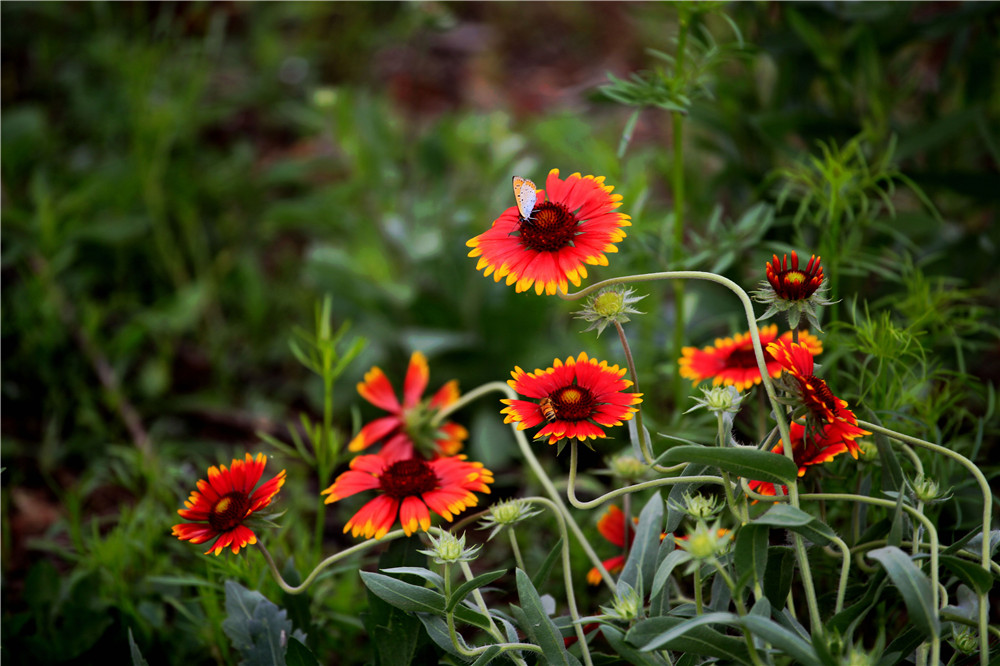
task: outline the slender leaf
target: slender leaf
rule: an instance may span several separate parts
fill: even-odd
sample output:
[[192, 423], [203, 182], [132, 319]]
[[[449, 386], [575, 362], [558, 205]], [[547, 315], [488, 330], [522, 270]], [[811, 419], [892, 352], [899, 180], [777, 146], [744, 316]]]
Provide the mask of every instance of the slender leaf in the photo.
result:
[[566, 650], [563, 637], [544, 610], [541, 599], [531, 582], [529, 576], [519, 568], [516, 571], [516, 579], [519, 598], [525, 621], [523, 628], [532, 640], [541, 648], [545, 660], [550, 664], [579, 665], [579, 661]]
[[[947, 568], [964, 582], [973, 588], [980, 594], [987, 594], [994, 585], [994, 576], [978, 564], [950, 555], [940, 554], [939, 563]], [[927, 559], [931, 555], [924, 553], [914, 556], [914, 559]]]
[[532, 583], [536, 588], [541, 587], [543, 583], [547, 580], [552, 568], [561, 555], [563, 540], [560, 538], [549, 552], [545, 559], [532, 577]]
[[709, 465], [749, 479], [789, 485], [797, 480], [798, 469], [794, 462], [783, 456], [751, 448], [720, 448], [696, 446], [679, 446], [667, 450], [663, 457], [664, 464], [693, 463]]
[[602, 625], [600, 630], [602, 634], [620, 658], [635, 666], [663, 666], [663, 660], [657, 655], [641, 651], [629, 644], [625, 639], [625, 635], [618, 628], [608, 625]]
[[766, 526], [755, 523], [749, 523], [741, 528], [736, 537], [734, 548], [734, 564], [738, 575], [741, 579], [749, 574], [756, 585], [760, 585], [764, 578], [767, 564], [769, 530]]
[[628, 557], [618, 581], [619, 586], [628, 585], [639, 591], [641, 597], [645, 597], [645, 591], [640, 587], [648, 586], [654, 575], [663, 524], [664, 503], [658, 491], [649, 500], [641, 511], [635, 535]]
[[763, 587], [764, 593], [770, 602], [773, 608], [779, 609], [784, 608], [790, 590], [794, 570], [793, 563], [793, 557], [791, 549], [783, 546], [773, 546], [768, 549], [768, 558], [765, 571]]
[[665, 585], [674, 568], [691, 560], [690, 554], [681, 549], [677, 549], [668, 554], [658, 568], [654, 577], [650, 592], [651, 596], [658, 594]]
[[627, 641], [645, 651], [661, 648], [684, 651], [731, 661], [745, 663], [750, 660], [746, 645], [743, 641], [723, 634], [704, 625], [721, 622], [737, 616], [730, 613], [714, 612], [687, 619], [666, 616], [640, 621], [626, 635]]
[[[401, 610], [413, 612], [427, 612], [440, 615], [444, 615], [445, 603], [443, 595], [430, 589], [404, 582], [383, 574], [361, 571], [360, 575], [368, 589], [381, 599]], [[487, 630], [491, 626], [487, 617], [469, 608], [460, 605], [455, 608], [455, 616], [465, 622]]]
[[319, 662], [315, 656], [303, 642], [294, 637], [289, 637], [285, 657], [287, 666], [319, 666]]
[[505, 569], [482, 574], [467, 581], [454, 590], [451, 598], [448, 603], [446, 610], [450, 611], [468, 595], [473, 590], [484, 586], [503, 576], [508, 571]]
[[785, 652], [785, 654], [793, 658], [796, 664], [822, 666], [822, 663], [810, 643], [797, 634], [782, 626], [765, 616], [754, 614], [749, 614], [740, 618], [739, 623], [753, 634]]
[[128, 628], [128, 641], [132, 666], [148, 666], [148, 662], [144, 659], [138, 646], [134, 640], [131, 628]]
[[918, 569], [908, 555], [893, 545], [867, 552], [867, 557], [880, 562], [894, 585], [900, 592], [909, 613], [910, 621], [924, 632], [925, 636], [936, 637], [940, 634], [939, 619], [933, 604], [931, 584], [926, 574]]
[[819, 546], [827, 545], [836, 534], [829, 526], [802, 510], [787, 504], [776, 504], [754, 521], [758, 524], [784, 528], [800, 534]]
[[502, 651], [500, 647], [496, 645], [490, 645], [476, 660], [472, 666], [484, 666], [489, 663], [502, 654]]
[[444, 589], [444, 580], [440, 575], [424, 567], [399, 566], [381, 569], [383, 573], [403, 575], [403, 574], [415, 576], [429, 582], [436, 588], [440, 590]]

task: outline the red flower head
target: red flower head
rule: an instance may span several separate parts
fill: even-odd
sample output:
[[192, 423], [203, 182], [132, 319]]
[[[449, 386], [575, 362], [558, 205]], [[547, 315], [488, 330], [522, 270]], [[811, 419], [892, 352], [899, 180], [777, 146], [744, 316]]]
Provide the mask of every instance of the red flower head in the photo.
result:
[[[597, 528], [601, 535], [608, 541], [620, 549], [624, 549], [625, 543], [625, 521], [623, 512], [615, 505], [609, 505], [607, 510], [598, 521]], [[625, 554], [620, 554], [601, 562], [608, 573], [613, 575], [622, 571], [625, 563]], [[588, 584], [595, 585], [600, 584], [602, 577], [597, 567], [592, 567], [587, 575]], [[635, 533], [634, 528], [629, 530], [628, 535], [629, 549], [634, 541]], [[637, 519], [633, 518], [633, 524], [637, 523]]]
[[767, 280], [777, 296], [782, 299], [790, 301], [800, 301], [809, 299], [822, 286], [824, 279], [823, 271], [819, 257], [811, 256], [806, 268], [802, 271], [798, 267], [798, 255], [793, 251], [791, 255], [791, 261], [789, 266], [788, 256], [784, 254], [780, 262], [777, 255], [773, 255], [772, 261], [766, 265], [766, 274]]
[[807, 433], [806, 440], [823, 442], [828, 446], [843, 444], [852, 456], [857, 460], [859, 448], [855, 440], [871, 433], [859, 427], [854, 413], [848, 409], [848, 403], [834, 395], [825, 382], [813, 374], [814, 368], [813, 356], [802, 345], [793, 343], [779, 344], [768, 344], [768, 350], [784, 370], [793, 378], [793, 382], [797, 389], [798, 399], [807, 412]]
[[208, 468], [208, 480], [198, 480], [197, 491], [193, 491], [184, 505], [188, 508], [178, 510], [178, 514], [183, 518], [197, 522], [174, 525], [171, 533], [180, 539], [199, 544], [214, 538], [215, 542], [205, 554], [213, 553], [217, 556], [228, 546], [235, 555], [241, 548], [258, 542], [255, 533], [244, 524], [251, 515], [268, 505], [285, 482], [286, 474], [285, 469], [253, 491], [263, 473], [267, 460], [262, 452], [254, 458], [247, 452], [245, 460], [233, 459], [230, 470], [224, 465]]
[[493, 223], [490, 229], [468, 241], [470, 257], [479, 257], [476, 270], [483, 270], [486, 276], [493, 274], [495, 282], [505, 278], [507, 285], [514, 284], [517, 292], [526, 291], [534, 285], [536, 293], [556, 294], [557, 290], [567, 291], [569, 282], [578, 287], [587, 274], [586, 265], [608, 265], [607, 253], [617, 252], [616, 244], [627, 236], [622, 228], [631, 224], [629, 216], [615, 211], [620, 205], [621, 195], [611, 195], [613, 187], [604, 185], [604, 177], [585, 176], [575, 173], [564, 180], [560, 179], [558, 169], [549, 171], [544, 190], [537, 191], [535, 204], [527, 219], [521, 217], [517, 206], [508, 207]]
[[395, 458], [407, 458], [413, 456], [414, 448], [426, 456], [438, 455], [452, 455], [462, 449], [462, 441], [468, 437], [468, 431], [459, 424], [447, 422], [439, 426], [434, 425], [436, 413], [441, 409], [457, 401], [459, 396], [457, 381], [453, 380], [446, 383], [428, 401], [420, 401], [430, 377], [426, 357], [417, 350], [411, 356], [403, 388], [403, 403], [400, 403], [387, 377], [379, 367], [374, 367], [365, 374], [364, 381], [357, 385], [358, 393], [372, 404], [388, 412], [389, 416], [379, 418], [365, 425], [348, 445], [349, 450], [355, 452], [363, 450], [381, 440], [386, 440], [381, 451]]
[[465, 456], [443, 457], [427, 460], [418, 457], [406, 458], [392, 458], [384, 454], [356, 456], [351, 462], [350, 470], [339, 475], [333, 484], [321, 493], [329, 496], [324, 501], [328, 504], [366, 490], [375, 490], [380, 494], [363, 506], [345, 525], [344, 532], [351, 531], [352, 535], [380, 539], [389, 531], [398, 518], [403, 530], [408, 536], [419, 529], [425, 531], [429, 529], [431, 518], [429, 511], [433, 511], [449, 521], [464, 509], [478, 504], [478, 499], [474, 492], [490, 493], [488, 486], [494, 480], [491, 472], [478, 463], [467, 462]]
[[[790, 424], [790, 437], [792, 442], [794, 462], [798, 465], [798, 477], [804, 476], [808, 466], [826, 463], [848, 450], [848, 443], [854, 444], [851, 440], [845, 439], [841, 428], [837, 423], [825, 424], [815, 436], [806, 436], [806, 427], [794, 422]], [[748, 487], [757, 493], [770, 496], [778, 495], [774, 483], [753, 480], [748, 482]], [[775, 454], [784, 455], [784, 443], [780, 440], [771, 450]], [[783, 494], [787, 494], [787, 488], [782, 486]]]
[[[714, 344], [703, 348], [684, 347], [679, 362], [680, 376], [693, 380], [694, 386], [703, 380], [712, 379], [714, 385], [732, 385], [741, 392], [761, 382], [761, 376], [754, 353], [750, 332], [738, 334], [731, 338], [717, 338]], [[758, 329], [767, 369], [772, 378], [780, 377], [782, 367], [769, 350], [769, 346], [777, 337], [777, 326], [773, 324]], [[800, 345], [812, 355], [822, 353], [822, 343], [818, 338], [805, 332], [800, 332]], [[790, 342], [792, 338], [792, 331], [782, 334], [780, 340]]]
[[641, 394], [623, 392], [633, 383], [622, 378], [627, 370], [588, 358], [584, 351], [576, 359], [568, 357], [565, 363], [555, 358], [554, 367], [529, 373], [516, 366], [508, 383], [517, 393], [533, 400], [500, 400], [506, 407], [500, 411], [505, 415], [505, 423], [517, 423], [520, 430], [546, 423], [535, 435], [535, 439], [549, 436], [549, 444], [553, 444], [563, 438], [584, 440], [607, 437], [602, 427], [621, 425], [623, 421], [631, 419], [637, 408], [633, 406], [641, 402]]

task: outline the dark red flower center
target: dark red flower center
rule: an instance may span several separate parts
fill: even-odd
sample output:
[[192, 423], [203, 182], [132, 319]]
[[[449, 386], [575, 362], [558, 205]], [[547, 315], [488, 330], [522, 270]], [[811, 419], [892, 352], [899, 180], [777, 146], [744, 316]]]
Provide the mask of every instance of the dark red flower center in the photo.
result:
[[816, 417], [823, 421], [833, 421], [836, 417], [838, 410], [838, 401], [824, 380], [809, 374], [802, 381], [802, 385], [804, 397], [804, 401]]
[[384, 493], [397, 500], [401, 500], [409, 497], [418, 496], [436, 489], [438, 485], [438, 479], [428, 463], [420, 458], [413, 458], [395, 462], [386, 469], [380, 477], [380, 486]]
[[[741, 347], [730, 353], [726, 360], [725, 364], [727, 368], [733, 368], [746, 369], [757, 368], [757, 359], [752, 348], [745, 348]], [[765, 365], [775, 362], [774, 358], [764, 347], [763, 354]]]
[[553, 403], [557, 416], [560, 420], [573, 421], [585, 420], [591, 417], [595, 404], [595, 399], [589, 390], [581, 386], [574, 384], [558, 389], [549, 396]]
[[215, 530], [219, 532], [229, 531], [239, 525], [246, 517], [250, 502], [248, 495], [240, 491], [232, 491], [216, 501], [208, 518], [209, 525]]
[[578, 221], [575, 215], [562, 204], [546, 201], [535, 207], [530, 220], [520, 220], [519, 231], [522, 245], [526, 248], [540, 252], [555, 252], [571, 244], [578, 231]]
[[790, 267], [787, 262], [787, 255], [779, 264], [776, 255], [773, 261], [766, 266], [767, 279], [778, 297], [787, 300], [805, 300], [810, 298], [822, 284], [824, 279], [823, 270], [819, 259], [813, 255], [804, 270], [799, 270], [797, 255], [793, 252]]

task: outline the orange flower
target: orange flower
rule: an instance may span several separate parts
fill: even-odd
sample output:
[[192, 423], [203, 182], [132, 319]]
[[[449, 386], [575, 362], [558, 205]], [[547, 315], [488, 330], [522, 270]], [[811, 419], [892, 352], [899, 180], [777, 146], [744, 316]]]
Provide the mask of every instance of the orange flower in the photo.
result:
[[208, 480], [199, 480], [197, 484], [198, 490], [192, 492], [185, 504], [187, 508], [178, 510], [178, 514], [187, 519], [198, 522], [173, 525], [172, 534], [180, 539], [199, 544], [215, 538], [215, 542], [205, 554], [213, 553], [217, 556], [228, 546], [235, 555], [241, 548], [258, 542], [255, 533], [244, 524], [253, 513], [267, 506], [285, 482], [286, 474], [285, 469], [253, 491], [263, 473], [266, 462], [265, 454], [259, 453], [254, 459], [248, 452], [244, 460], [234, 459], [229, 470], [224, 464], [218, 468], [213, 466], [208, 469]]
[[468, 241], [469, 257], [479, 257], [476, 270], [484, 270], [484, 276], [493, 275], [495, 282], [505, 278], [507, 285], [515, 285], [516, 292], [523, 292], [534, 286], [536, 293], [554, 295], [558, 289], [566, 293], [569, 282], [578, 287], [587, 274], [586, 265], [608, 265], [607, 253], [617, 252], [616, 244], [627, 236], [622, 228], [631, 224], [629, 216], [615, 211], [620, 205], [621, 195], [611, 195], [613, 187], [604, 185], [604, 177], [585, 176], [575, 173], [563, 181], [557, 168], [549, 171], [544, 190], [537, 191], [537, 199], [528, 221], [522, 218], [516, 206], [509, 207], [493, 223], [490, 229]]
[[506, 407], [500, 411], [505, 415], [505, 423], [517, 423], [520, 430], [546, 423], [533, 437], [537, 438], [549, 436], [549, 444], [553, 444], [563, 438], [584, 440], [607, 437], [602, 427], [619, 425], [633, 417], [642, 394], [624, 392], [633, 382], [622, 378], [627, 370], [588, 358], [586, 352], [581, 352], [576, 359], [569, 357], [564, 364], [560, 359], [555, 359], [553, 367], [528, 373], [517, 366], [508, 384], [521, 395], [534, 400], [500, 400]]
[[[739, 392], [761, 383], [761, 376], [754, 353], [750, 333], [746, 332], [727, 338], [716, 339], [714, 344], [703, 348], [685, 347], [679, 360], [679, 371], [681, 376], [693, 380], [694, 386], [703, 380], [712, 379], [714, 385], [733, 385]], [[777, 326], [773, 324], [758, 329], [766, 367], [771, 377], [777, 378], [783, 369], [767, 347], [777, 339]], [[817, 337], [805, 332], [800, 332], [800, 345], [812, 355], [822, 353], [822, 343]], [[779, 337], [782, 343], [791, 341], [793, 335], [790, 330]]]
[[400, 403], [387, 377], [379, 367], [374, 367], [365, 374], [364, 381], [357, 385], [358, 393], [372, 404], [388, 412], [389, 416], [379, 418], [365, 425], [348, 445], [349, 450], [355, 452], [363, 450], [381, 440], [385, 440], [382, 451], [394, 458], [412, 457], [415, 448], [427, 457], [434, 455], [453, 455], [459, 451], [468, 435], [467, 429], [456, 423], [447, 422], [438, 426], [434, 425], [436, 413], [441, 409], [457, 401], [459, 396], [457, 380], [448, 381], [427, 401], [420, 400], [429, 381], [429, 371], [426, 357], [416, 350], [411, 356], [403, 388], [403, 403]]
[[380, 454], [356, 456], [351, 462], [350, 470], [339, 475], [333, 484], [320, 494], [329, 495], [324, 501], [329, 504], [363, 491], [375, 490], [380, 494], [363, 506], [345, 525], [344, 532], [351, 531], [352, 535], [380, 539], [389, 531], [398, 518], [403, 530], [408, 536], [418, 530], [429, 530], [432, 510], [449, 522], [464, 509], [478, 504], [478, 499], [474, 492], [490, 493], [488, 485], [493, 482], [493, 474], [479, 463], [466, 462], [465, 456], [443, 457], [427, 460], [417, 457], [399, 459]]
[[[625, 521], [623, 512], [615, 505], [609, 505], [607, 510], [598, 521], [597, 528], [601, 535], [608, 541], [620, 549], [624, 549], [625, 543]], [[625, 563], [625, 554], [620, 554], [601, 562], [608, 573], [613, 575], [622, 571]], [[587, 575], [587, 580], [590, 585], [596, 585], [600, 584], [602, 577], [597, 567], [592, 567]], [[631, 529], [628, 533], [628, 542], [630, 549], [635, 536], [635, 530]], [[637, 519], [633, 518], [633, 524], [637, 523]]]

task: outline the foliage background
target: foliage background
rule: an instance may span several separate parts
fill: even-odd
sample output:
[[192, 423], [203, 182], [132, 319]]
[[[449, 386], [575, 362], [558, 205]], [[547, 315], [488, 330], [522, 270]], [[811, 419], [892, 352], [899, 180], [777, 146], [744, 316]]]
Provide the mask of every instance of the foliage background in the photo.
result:
[[[569, 303], [521, 294], [476, 274], [465, 244], [510, 204], [511, 174], [543, 179], [549, 168], [608, 176], [635, 222], [610, 267], [592, 270], [591, 279], [668, 268], [715, 269], [751, 289], [771, 253], [829, 243], [811, 208], [797, 221], [801, 196], [779, 196], [819, 140], [841, 146], [862, 135], [870, 157], [885, 156], [912, 184], [896, 183], [893, 217], [868, 190], [874, 208], [853, 228], [837, 273], [842, 322], [856, 297], [873, 315], [859, 328], [833, 327], [827, 340], [830, 369], [844, 372], [836, 389], [936, 441], [946, 441], [996, 472], [995, 385], [1000, 369], [997, 207], [1000, 15], [994, 3], [737, 4], [726, 9], [746, 43], [737, 49], [731, 27], [714, 15], [701, 25], [730, 49], [690, 111], [684, 148], [688, 234], [684, 266], [668, 265], [663, 230], [670, 222], [670, 118], [654, 108], [643, 111], [622, 159], [615, 153], [630, 111], [599, 93], [608, 72], [620, 77], [656, 66], [646, 47], [672, 52], [677, 12], [671, 5], [638, 3], [181, 3], [73, 4], [2, 3], [2, 257], [3, 657], [13, 663], [87, 662], [101, 655], [125, 656], [129, 628], [151, 663], [236, 663], [223, 632], [222, 579], [233, 576], [279, 600], [256, 556], [208, 558], [168, 535], [176, 510], [207, 466], [263, 447], [255, 431], [287, 438], [284, 422], [321, 411], [321, 383], [296, 363], [287, 343], [294, 326], [311, 327], [315, 301], [331, 293], [335, 326], [347, 321], [369, 344], [336, 387], [336, 419], [345, 436], [371, 413], [352, 388], [372, 363], [399, 378], [412, 348], [431, 357], [432, 389], [453, 377], [466, 389], [581, 351], [621, 361], [613, 336], [581, 337]], [[632, 334], [652, 426], [690, 435], [706, 425], [674, 399], [673, 301], [665, 287], [650, 287]], [[364, 591], [347, 570], [304, 600], [284, 600], [319, 655], [340, 654], [344, 664], [366, 659], [355, 605]], [[497, 472], [497, 497], [525, 492], [513, 445], [491, 403], [464, 414], [472, 434], [468, 453]], [[734, 304], [713, 289], [689, 288], [689, 345], [742, 330]], [[278, 459], [291, 475], [282, 499], [291, 516], [314, 512], [317, 488], [306, 467]], [[291, 523], [273, 538], [272, 552], [310, 564], [309, 528]], [[887, 364], [883, 391], [862, 384], [856, 368], [873, 355]], [[343, 547], [344, 507], [329, 513], [324, 553]], [[746, 216], [760, 203], [776, 206], [775, 215]]]

